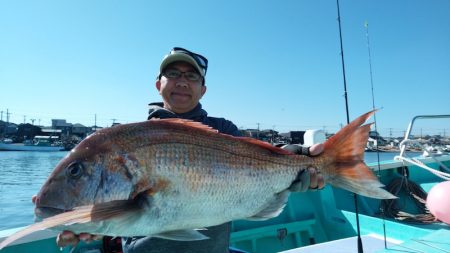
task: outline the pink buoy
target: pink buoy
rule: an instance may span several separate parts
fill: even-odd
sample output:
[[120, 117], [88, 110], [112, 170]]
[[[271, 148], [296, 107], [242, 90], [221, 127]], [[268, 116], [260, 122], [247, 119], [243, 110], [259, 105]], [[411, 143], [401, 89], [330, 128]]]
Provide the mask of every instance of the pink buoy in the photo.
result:
[[429, 192], [427, 197], [426, 204], [427, 207], [430, 211], [437, 219], [450, 225], [450, 181], [446, 181], [435, 185]]

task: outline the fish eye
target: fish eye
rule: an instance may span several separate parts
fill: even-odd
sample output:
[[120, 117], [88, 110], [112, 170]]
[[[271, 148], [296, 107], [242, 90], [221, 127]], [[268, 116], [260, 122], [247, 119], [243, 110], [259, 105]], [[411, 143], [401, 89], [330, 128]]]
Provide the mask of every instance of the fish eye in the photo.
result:
[[80, 163], [76, 162], [71, 164], [67, 167], [67, 171], [66, 172], [68, 176], [72, 179], [79, 179], [82, 175], [84, 171], [84, 166]]

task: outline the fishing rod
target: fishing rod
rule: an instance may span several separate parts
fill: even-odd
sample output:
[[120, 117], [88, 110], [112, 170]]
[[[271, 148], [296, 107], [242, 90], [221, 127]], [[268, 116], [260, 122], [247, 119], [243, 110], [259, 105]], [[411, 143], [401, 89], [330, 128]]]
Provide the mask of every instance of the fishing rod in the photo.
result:
[[[340, 13], [339, 0], [337, 0], [338, 23], [339, 25], [340, 46], [341, 52], [341, 58], [343, 75], [344, 89], [344, 94], [346, 111], [347, 123], [348, 124], [350, 123], [349, 112], [348, 102], [347, 89], [346, 81], [345, 68], [344, 57], [343, 46], [342, 33], [341, 24]], [[352, 194], [354, 195], [355, 211], [356, 216], [357, 232], [357, 243], [358, 253], [363, 253], [363, 248], [360, 229], [359, 218], [358, 203], [357, 198], [357, 194]]]
[[[366, 29], [367, 46], [368, 52], [369, 69], [370, 75], [371, 92], [372, 96], [372, 109], [375, 110], [374, 86], [373, 83], [373, 75], [371, 59], [371, 54], [369, 38], [369, 33], [368, 22], [366, 21], [364, 25]], [[378, 143], [378, 130], [377, 126], [376, 113], [374, 113], [374, 125], [375, 131], [377, 134], [377, 140], [375, 143], [375, 147], [377, 155], [378, 176], [381, 176], [380, 157]], [[385, 216], [385, 211], [382, 204], [380, 207], [382, 215], [383, 224], [384, 242], [385, 249], [387, 249], [386, 231]]]

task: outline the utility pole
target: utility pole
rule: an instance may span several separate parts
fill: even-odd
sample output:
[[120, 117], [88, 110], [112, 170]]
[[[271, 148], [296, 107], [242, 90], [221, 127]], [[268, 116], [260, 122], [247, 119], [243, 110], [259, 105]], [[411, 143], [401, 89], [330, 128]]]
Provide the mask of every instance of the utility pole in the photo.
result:
[[9, 113], [9, 109], [7, 109], [6, 116], [7, 122], [9, 125], [9, 121], [10, 115], [13, 113]]
[[9, 109], [7, 109], [6, 113], [6, 117], [7, 121], [5, 125], [4, 134], [6, 137], [7, 133], [7, 132], [9, 124], [9, 115], [10, 117]]
[[272, 125], [272, 129], [271, 144], [273, 145], [275, 141], [275, 125]]
[[33, 126], [36, 119], [30, 119], [32, 123]]
[[261, 123], [257, 123], [257, 138], [259, 141], [260, 124]]
[[118, 120], [114, 118], [110, 120], [112, 120], [112, 125], [114, 125], [116, 120]]
[[[5, 133], [6, 133], [6, 124], [3, 130], [4, 130], [4, 132], [0, 130], [1, 135], [0, 137], [2, 137], [3, 137]], [[3, 121], [3, 111], [0, 111], [0, 116], [1, 114], [0, 118], [0, 121]], [[0, 142], [3, 141], [3, 138], [1, 138], [0, 141]]]
[[24, 119], [23, 125], [24, 124], [26, 123], [26, 115], [23, 115]]

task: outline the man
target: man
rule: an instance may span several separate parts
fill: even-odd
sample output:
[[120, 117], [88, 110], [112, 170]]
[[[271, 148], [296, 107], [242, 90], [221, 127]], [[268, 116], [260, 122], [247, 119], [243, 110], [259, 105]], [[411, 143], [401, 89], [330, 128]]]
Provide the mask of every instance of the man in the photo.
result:
[[[176, 47], [164, 58], [160, 66], [160, 71], [156, 81], [156, 88], [161, 96], [163, 103], [151, 103], [148, 119], [157, 118], [181, 118], [197, 121], [216, 129], [222, 133], [240, 137], [239, 129], [231, 122], [223, 118], [209, 117], [199, 102], [206, 92], [205, 77], [207, 72], [208, 62], [205, 57], [182, 48]], [[209, 228], [201, 232], [211, 239], [196, 241], [176, 241], [147, 237], [123, 238], [122, 244], [124, 253], [138, 253], [187, 252], [205, 252], [224, 253], [228, 252], [231, 222]], [[313, 169], [309, 169], [299, 175], [290, 188], [296, 191], [304, 191], [308, 189], [315, 189], [322, 188], [324, 184], [322, 176]], [[57, 241], [58, 245], [63, 246], [75, 243], [81, 240], [89, 241], [96, 238], [96, 236], [85, 234], [76, 235], [66, 230], [58, 236]], [[318, 155], [323, 149], [323, 145], [319, 144], [309, 148], [301, 148], [292, 145], [285, 148], [299, 154], [312, 155]]]

